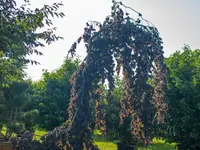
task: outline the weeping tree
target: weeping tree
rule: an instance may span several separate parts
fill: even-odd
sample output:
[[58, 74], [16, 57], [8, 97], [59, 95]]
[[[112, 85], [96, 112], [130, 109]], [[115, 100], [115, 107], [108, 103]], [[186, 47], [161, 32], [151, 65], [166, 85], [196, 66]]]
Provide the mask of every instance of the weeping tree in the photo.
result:
[[[72, 85], [70, 104], [68, 109], [69, 119], [66, 124], [66, 127], [62, 131], [50, 133], [47, 137], [43, 139], [43, 143], [36, 143], [30, 139], [30, 143], [34, 144], [30, 148], [36, 149], [40, 146], [43, 146], [43, 149], [54, 149], [50, 145], [53, 143], [56, 149], [62, 149], [64, 148], [76, 150], [91, 149], [93, 150], [98, 149], [93, 142], [92, 137], [93, 124], [99, 127], [106, 136], [105, 108], [104, 105], [105, 96], [102, 89], [106, 82], [108, 82], [108, 105], [112, 102], [113, 91], [114, 87], [114, 74], [122, 74], [123, 80], [124, 82], [122, 98], [120, 103], [121, 107], [120, 116], [120, 123], [123, 124], [125, 119], [129, 117], [130, 123], [130, 129], [134, 139], [137, 143], [141, 143], [145, 146], [151, 142], [154, 134], [153, 127], [156, 124], [165, 124], [165, 115], [167, 111], [167, 107], [165, 100], [166, 76], [165, 78], [166, 70], [163, 61], [163, 53], [162, 40], [159, 36], [159, 33], [155, 26], [143, 18], [141, 14], [131, 8], [124, 5], [120, 2], [113, 1], [112, 11], [110, 16], [106, 17], [105, 21], [101, 23], [94, 21], [87, 22], [84, 32], [72, 46], [68, 53], [75, 57], [77, 44], [83, 41], [87, 50], [87, 55], [77, 71], [74, 74], [71, 81]], [[132, 19], [125, 10], [130, 9], [138, 14], [139, 16], [137, 20]], [[26, 141], [22, 141], [22, 147], [19, 141], [17, 146], [22, 148]], [[96, 114], [94, 119], [94, 109]]]
[[[69, 122], [67, 140], [73, 149], [78, 150], [86, 148], [87, 149], [97, 149], [92, 140], [92, 122], [94, 122], [101, 127], [102, 131], [105, 131], [106, 126], [106, 122], [104, 121], [105, 111], [104, 111], [101, 87], [108, 80], [108, 99], [112, 99], [112, 90], [114, 87], [114, 75], [122, 73], [125, 84], [123, 91], [123, 97], [120, 103], [121, 105], [120, 118], [122, 125], [125, 118], [130, 117], [131, 119], [130, 128], [135, 139], [145, 145], [151, 142], [153, 133], [152, 128], [153, 124], [158, 123], [163, 124], [165, 121], [165, 114], [167, 110], [167, 106], [165, 100], [166, 76], [165, 78], [166, 70], [163, 61], [163, 53], [162, 40], [159, 35], [158, 31], [154, 25], [148, 21], [144, 19], [140, 13], [131, 8], [126, 6], [120, 2], [113, 1], [112, 11], [110, 15], [101, 23], [94, 21], [87, 22], [84, 32], [72, 46], [69, 52], [73, 57], [76, 53], [77, 44], [83, 41], [87, 50], [87, 55], [81, 65], [77, 72], [73, 75], [72, 80], [73, 88], [72, 86], [70, 105], [68, 109], [69, 115]], [[135, 20], [125, 11], [129, 9], [135, 12], [140, 16]], [[96, 103], [96, 120], [93, 119], [92, 114], [92, 108]], [[153, 84], [149, 84], [148, 79], [153, 80]]]
[[[104, 106], [105, 95], [102, 90], [107, 80], [108, 84], [108, 92], [107, 96], [108, 104], [112, 103], [112, 99], [114, 86], [114, 74], [122, 74], [123, 80], [124, 82], [122, 98], [120, 103], [121, 107], [120, 116], [120, 122], [122, 125], [127, 117], [131, 120], [130, 125], [131, 132], [135, 141], [144, 145], [149, 144], [152, 140], [154, 133], [153, 126], [159, 124], [165, 124], [165, 115], [167, 111], [167, 107], [165, 100], [166, 76], [165, 78], [166, 70], [163, 61], [163, 53], [162, 40], [159, 36], [158, 30], [148, 21], [143, 18], [141, 14], [131, 8], [124, 5], [120, 2], [113, 1], [112, 12], [110, 16], [108, 16], [102, 24], [95, 21], [91, 21], [87, 23], [84, 32], [72, 46], [68, 53], [75, 57], [77, 44], [83, 41], [87, 50], [87, 55], [77, 71], [74, 74], [71, 80], [72, 84], [70, 104], [68, 110], [69, 118], [64, 129], [58, 131], [56, 129], [44, 138], [42, 143], [31, 140], [27, 143], [28, 138], [22, 138], [17, 142], [13, 140], [13, 145], [17, 145], [20, 149], [29, 143], [33, 145], [27, 149], [70, 149], [77, 150], [90, 149], [94, 150], [99, 148], [93, 143], [92, 136], [93, 125], [95, 122], [106, 136], [105, 108]], [[137, 20], [132, 19], [125, 10], [130, 9], [138, 14], [139, 16]], [[94, 120], [94, 107], [96, 115]]]

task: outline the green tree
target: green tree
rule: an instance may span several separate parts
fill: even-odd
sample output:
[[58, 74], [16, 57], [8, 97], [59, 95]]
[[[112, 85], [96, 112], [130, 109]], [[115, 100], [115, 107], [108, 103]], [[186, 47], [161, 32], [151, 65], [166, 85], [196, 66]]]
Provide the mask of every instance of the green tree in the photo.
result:
[[33, 82], [30, 89], [27, 94], [29, 95], [31, 100], [30, 102], [24, 110], [29, 112], [29, 110], [34, 110], [39, 112], [39, 114], [34, 123], [39, 125], [39, 126], [48, 130], [51, 130], [60, 125], [66, 121], [68, 117], [67, 109], [69, 105], [70, 93], [71, 87], [70, 80], [72, 75], [76, 70], [79, 64], [79, 60], [78, 59], [76, 60], [66, 59], [63, 64], [60, 68], [52, 72], [44, 71], [43, 75], [41, 80], [37, 82]]
[[170, 72], [168, 79], [168, 96], [169, 102], [168, 125], [168, 138], [182, 145], [183, 150], [189, 149], [191, 150], [196, 149], [200, 149], [200, 143], [199, 145], [200, 137], [200, 97], [200, 50], [191, 50], [189, 46], [185, 46], [183, 49], [183, 52], [178, 51], [165, 60], [165, 61]]
[[131, 135], [131, 131], [129, 125], [131, 121], [131, 119], [130, 118], [126, 118], [123, 125], [120, 124], [120, 116], [119, 118], [121, 108], [120, 103], [121, 98], [122, 100], [122, 95], [124, 86], [124, 82], [118, 77], [116, 77], [115, 80], [115, 87], [112, 92], [112, 97], [108, 102], [106, 106], [106, 114], [105, 116], [107, 135], [108, 140], [118, 140], [122, 142], [134, 143], [133, 142], [133, 136]]
[[[55, 41], [61, 38], [61, 37], [55, 35], [54, 32], [57, 29], [51, 26], [53, 26], [52, 20], [50, 18], [55, 16], [58, 17], [62, 17], [65, 15], [61, 12], [58, 12], [59, 6], [63, 4], [59, 3], [55, 3], [51, 6], [45, 5], [41, 8], [36, 8], [35, 10], [31, 10], [28, 6], [30, 6], [29, 1], [25, 0], [24, 4], [18, 8], [16, 5], [16, 0], [0, 0], [0, 36], [0, 82], [1, 86], [7, 85], [12, 82], [12, 79], [16, 77], [16, 75], [22, 72], [24, 65], [30, 62], [33, 64], [38, 64], [38, 62], [31, 60], [26, 59], [26, 55], [31, 55], [34, 53], [39, 55], [43, 54], [36, 49], [39, 47], [44, 47], [45, 43], [50, 44]], [[42, 32], [37, 32], [39, 28]], [[48, 30], [44, 30], [45, 27]]]
[[20, 124], [21, 118], [23, 113], [21, 112], [23, 104], [27, 99], [25, 93], [28, 84], [23, 81], [25, 74], [23, 70], [27, 63], [38, 64], [36, 61], [27, 59], [26, 57], [34, 53], [38, 55], [42, 55], [43, 54], [36, 49], [39, 47], [43, 47], [47, 44], [50, 44], [55, 41], [62, 38], [54, 34], [56, 29], [53, 25], [52, 21], [52, 17], [62, 17], [65, 15], [61, 12], [59, 12], [59, 7], [63, 4], [59, 3], [55, 3], [51, 6], [45, 5], [41, 8], [37, 8], [33, 10], [29, 9], [30, 1], [25, 0], [23, 6], [17, 7], [15, 0], [0, 0], [0, 51], [0, 116], [1, 124], [8, 126], [9, 130], [23, 126]]
[[8, 137], [12, 135], [12, 133], [18, 133], [22, 132], [25, 128], [24, 129], [24, 124], [22, 120], [23, 113], [22, 110], [24, 103], [27, 99], [25, 93], [28, 88], [28, 83], [27, 83], [24, 81], [19, 82], [18, 80], [18, 82], [14, 82], [8, 87], [4, 87], [2, 91], [1, 90], [2, 95], [0, 99], [0, 122], [1, 124], [6, 126], [7, 128], [7, 135]]

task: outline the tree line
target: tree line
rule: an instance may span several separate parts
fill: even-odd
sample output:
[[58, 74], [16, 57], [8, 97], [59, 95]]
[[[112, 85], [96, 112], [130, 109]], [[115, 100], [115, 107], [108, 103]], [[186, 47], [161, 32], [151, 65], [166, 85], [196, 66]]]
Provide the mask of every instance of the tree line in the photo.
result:
[[[42, 77], [39, 81], [34, 82], [30, 80], [24, 80], [22, 76], [21, 79], [14, 82], [7, 87], [2, 87], [1, 90], [0, 109], [1, 127], [6, 126], [10, 133], [21, 133], [28, 129], [29, 130], [33, 130], [38, 127], [48, 130], [52, 130], [56, 127], [63, 125], [68, 118], [67, 109], [69, 105], [71, 85], [70, 80], [71, 77], [78, 67], [81, 61], [78, 59], [74, 60], [70, 59], [66, 59], [61, 67], [52, 72], [44, 71]], [[183, 52], [177, 51], [169, 57], [164, 59], [169, 71], [167, 78], [167, 101], [169, 109], [166, 120], [166, 125], [162, 128], [155, 127], [155, 136], [164, 138], [169, 142], [175, 142], [183, 144], [187, 147], [195, 146], [199, 146], [198, 142], [199, 140], [199, 125], [200, 117], [199, 119], [200, 107], [199, 97], [200, 85], [200, 50], [191, 50], [190, 46], [185, 46], [182, 51]], [[128, 126], [131, 120], [126, 120], [124, 125], [120, 125], [120, 120], [119, 116], [120, 110], [120, 100], [122, 95], [123, 85], [123, 80], [116, 76], [115, 79], [115, 87], [112, 94], [113, 94], [112, 100], [108, 102], [106, 99], [108, 93], [105, 87], [102, 87], [104, 91], [106, 113], [105, 117], [107, 137], [108, 140], [133, 140]]]

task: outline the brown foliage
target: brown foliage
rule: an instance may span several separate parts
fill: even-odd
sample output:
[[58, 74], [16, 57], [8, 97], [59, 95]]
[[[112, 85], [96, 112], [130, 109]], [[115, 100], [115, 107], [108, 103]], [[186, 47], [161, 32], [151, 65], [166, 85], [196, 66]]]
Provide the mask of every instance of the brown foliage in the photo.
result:
[[[139, 143], [140, 142], [146, 145], [151, 142], [152, 138], [153, 115], [152, 110], [154, 109], [157, 115], [157, 120], [162, 123], [164, 122], [164, 117], [168, 106], [165, 103], [165, 89], [166, 85], [165, 76], [165, 67], [163, 63], [163, 53], [162, 40], [159, 36], [158, 30], [153, 26], [149, 26], [150, 22], [142, 18], [141, 14], [137, 12], [140, 17], [136, 21], [121, 9], [124, 8], [131, 8], [117, 2], [113, 2], [113, 5], [111, 15], [106, 18], [103, 24], [93, 21], [87, 23], [83, 34], [72, 46], [69, 52], [73, 57], [76, 52], [76, 46], [82, 39], [87, 49], [87, 55], [79, 69], [74, 75], [72, 81], [73, 86], [71, 96], [71, 100], [69, 110], [69, 119], [71, 122], [68, 131], [68, 137], [70, 145], [76, 150], [83, 149], [84, 144], [88, 150], [89, 148], [96, 149], [92, 140], [92, 129], [91, 125], [92, 119], [91, 108], [92, 110], [91, 99], [91, 93], [94, 93], [99, 90], [99, 86], [105, 83], [107, 79], [109, 87], [109, 92], [111, 92], [114, 86], [114, 73], [119, 74], [121, 69], [125, 83], [125, 87], [123, 91], [123, 97], [121, 101], [121, 114], [120, 112], [121, 123], [123, 123], [123, 119], [127, 117], [132, 117], [131, 127], [132, 133]], [[103, 103], [101, 97], [101, 92], [96, 92], [96, 98], [92, 98], [97, 104], [96, 109], [97, 124], [102, 125], [102, 129], [105, 130], [105, 121], [103, 121]], [[147, 83], [148, 78], [153, 78], [155, 87]], [[147, 25], [143, 25], [142, 21], [147, 23]], [[154, 87], [153, 100], [152, 99], [152, 93]]]

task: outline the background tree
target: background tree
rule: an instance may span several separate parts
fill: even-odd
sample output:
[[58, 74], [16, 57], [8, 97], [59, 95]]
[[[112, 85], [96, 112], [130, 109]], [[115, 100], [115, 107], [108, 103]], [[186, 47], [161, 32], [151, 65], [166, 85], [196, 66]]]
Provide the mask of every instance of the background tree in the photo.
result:
[[[62, 38], [54, 34], [56, 29], [53, 25], [51, 18], [55, 16], [56, 17], [62, 17], [65, 15], [61, 12], [59, 12], [59, 8], [63, 3], [55, 3], [51, 6], [45, 5], [41, 8], [37, 8], [32, 11], [29, 7], [30, 4], [29, 1], [25, 0], [23, 6], [17, 7], [15, 0], [0, 0], [0, 50], [0, 100], [0, 108], [1, 124], [6, 124], [9, 129], [11, 129], [10, 120], [17, 121], [22, 120], [18, 117], [21, 116], [22, 105], [26, 99], [24, 93], [27, 89], [27, 85], [23, 79], [26, 76], [23, 70], [27, 63], [38, 64], [36, 61], [27, 59], [26, 57], [34, 53], [38, 55], [42, 55], [42, 53], [37, 50], [38, 47], [42, 47], [46, 44], [50, 44], [55, 41]], [[18, 121], [18, 127], [21, 126]], [[37, 32], [39, 28], [41, 32]], [[46, 30], [43, 29], [46, 28]]]
[[[131, 118], [127, 118], [125, 119], [123, 124], [120, 124], [120, 119], [119, 117], [121, 108], [120, 101], [121, 100], [123, 95], [124, 81], [118, 77], [116, 75], [115, 80], [115, 86], [112, 92], [112, 99], [108, 100], [106, 100], [106, 106], [105, 104], [106, 113], [105, 117], [106, 125], [106, 136], [107, 140], [116, 141], [120, 141], [121, 143], [125, 143], [125, 142], [129, 143], [133, 143], [135, 142], [133, 137], [131, 133], [130, 122], [131, 122]], [[106, 94], [108, 94], [108, 92], [109, 91], [105, 90]]]
[[65, 59], [65, 60], [62, 66], [58, 69], [52, 72], [45, 71], [43, 74], [42, 79], [37, 82], [32, 82], [29, 91], [26, 93], [28, 94], [30, 98], [30, 102], [24, 110], [25, 112], [26, 110], [29, 115], [29, 110], [35, 110], [34, 112], [37, 110], [39, 114], [38, 115], [34, 121], [34, 124], [38, 124], [41, 127], [46, 129], [47, 130], [51, 130], [65, 122], [68, 118], [68, 116], [67, 109], [69, 105], [70, 93], [71, 88], [70, 79], [72, 75], [76, 70], [79, 64], [79, 59], [74, 60], [70, 59]]
[[168, 93], [167, 91], [169, 104], [168, 125], [168, 138], [172, 141], [174, 141], [180, 144], [183, 150], [189, 149], [191, 150], [195, 150], [200, 148], [199, 142], [200, 140], [200, 100], [200, 50], [191, 50], [189, 46], [185, 46], [183, 49], [183, 52], [178, 51], [165, 60], [167, 66], [170, 72], [168, 79]]
[[[122, 97], [123, 89], [123, 81], [118, 77], [116, 77], [115, 80], [115, 87], [112, 92], [112, 99], [110, 101], [106, 100], [106, 103], [107, 101], [105, 108], [106, 106], [106, 113], [105, 117], [106, 125], [106, 130], [107, 138], [110, 140], [119, 140], [120, 137], [122, 137], [122, 135], [120, 135], [120, 130], [119, 128], [120, 124], [120, 120], [119, 116], [121, 107], [120, 105], [120, 101]], [[108, 94], [107, 90], [105, 90], [106, 94]]]
[[7, 128], [7, 135], [9, 138], [12, 134], [13, 133], [17, 133], [17, 134], [24, 131], [25, 129], [24, 123], [23, 123], [22, 119], [23, 113], [22, 109], [24, 104], [27, 99], [25, 93], [28, 88], [28, 83], [24, 82], [26, 81], [22, 81], [20, 82], [14, 82], [8, 87], [4, 87], [2, 91], [1, 91], [3, 96], [2, 97], [0, 100], [0, 122], [1, 124], [6, 126]]

